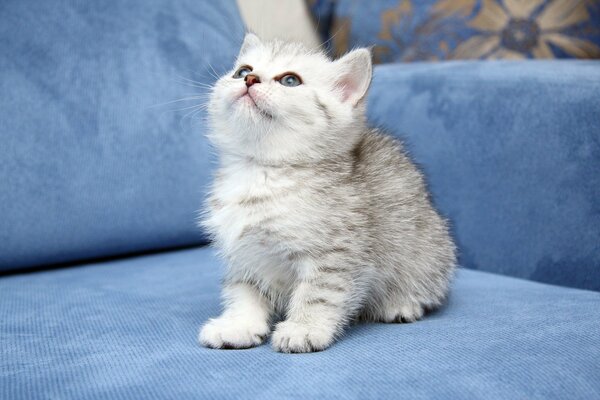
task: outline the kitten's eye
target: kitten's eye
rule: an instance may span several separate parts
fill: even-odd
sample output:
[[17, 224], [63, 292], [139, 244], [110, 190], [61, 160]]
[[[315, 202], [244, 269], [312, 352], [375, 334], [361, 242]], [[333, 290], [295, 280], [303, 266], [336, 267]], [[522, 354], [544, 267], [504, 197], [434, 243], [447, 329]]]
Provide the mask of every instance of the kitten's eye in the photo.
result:
[[279, 79], [279, 82], [283, 85], [288, 87], [292, 87], [299, 86], [302, 82], [299, 76], [298, 76], [294, 74], [287, 74], [285, 75]]
[[238, 69], [235, 73], [234, 72], [233, 78], [237, 79], [241, 79], [243, 78], [251, 72], [252, 72], [252, 67], [248, 66], [243, 66], [239, 68]]

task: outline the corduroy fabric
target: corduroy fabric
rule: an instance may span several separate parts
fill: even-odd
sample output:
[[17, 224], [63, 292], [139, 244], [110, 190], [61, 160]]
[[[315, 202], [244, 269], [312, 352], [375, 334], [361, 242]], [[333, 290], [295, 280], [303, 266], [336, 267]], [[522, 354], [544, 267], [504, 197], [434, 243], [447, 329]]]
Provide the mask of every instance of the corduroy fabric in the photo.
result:
[[600, 397], [600, 293], [559, 287], [470, 270], [459, 270], [447, 306], [414, 324], [363, 324], [351, 327], [343, 339], [328, 350], [315, 354], [293, 355], [274, 353], [268, 344], [251, 350], [211, 350], [199, 347], [196, 338], [200, 324], [219, 313], [219, 279], [223, 269], [211, 249], [201, 248], [24, 275], [0, 278], [0, 399], [229, 399], [233, 398], [264, 399], [320, 398], [331, 399], [558, 399], [591, 399]]

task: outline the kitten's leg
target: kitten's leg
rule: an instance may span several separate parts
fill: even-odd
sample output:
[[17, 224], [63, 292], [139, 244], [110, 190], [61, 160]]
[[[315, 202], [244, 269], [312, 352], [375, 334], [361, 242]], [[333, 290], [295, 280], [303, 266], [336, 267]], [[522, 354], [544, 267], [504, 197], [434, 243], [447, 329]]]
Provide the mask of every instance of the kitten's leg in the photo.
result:
[[393, 298], [385, 300], [379, 312], [377, 320], [388, 323], [401, 323], [414, 322], [422, 318], [424, 314], [424, 307], [417, 301], [398, 295]]
[[287, 313], [287, 319], [276, 326], [272, 339], [273, 348], [278, 351], [289, 353], [298, 353], [320, 351], [330, 346], [356, 311], [356, 304], [360, 304], [360, 295], [352, 292], [353, 288], [352, 278], [347, 269], [335, 267], [321, 267], [299, 284], [293, 293]]
[[361, 319], [369, 321], [373, 321], [389, 323], [403, 323], [414, 322], [422, 318], [426, 310], [432, 310], [441, 304], [444, 298], [444, 291], [428, 293], [424, 289], [419, 293], [415, 292], [414, 287], [411, 287], [398, 280], [390, 280], [387, 285], [379, 286], [377, 291], [373, 295], [362, 311]]
[[415, 282], [408, 280], [395, 280], [389, 279], [387, 286], [381, 287], [379, 292], [365, 308], [364, 313], [365, 319], [390, 323], [401, 323], [414, 322], [421, 319], [426, 311], [434, 310], [444, 302], [448, 288], [448, 283], [445, 277], [441, 277], [437, 280], [424, 278], [420, 279], [421, 282], [426, 282], [428, 284], [417, 286], [413, 283], [411, 286], [405, 282]]
[[210, 320], [201, 328], [199, 340], [203, 345], [211, 348], [234, 349], [250, 348], [262, 344], [270, 332], [270, 319], [272, 311], [272, 307], [268, 300], [252, 285], [245, 283], [227, 284], [223, 289], [223, 294], [225, 310], [221, 316]]

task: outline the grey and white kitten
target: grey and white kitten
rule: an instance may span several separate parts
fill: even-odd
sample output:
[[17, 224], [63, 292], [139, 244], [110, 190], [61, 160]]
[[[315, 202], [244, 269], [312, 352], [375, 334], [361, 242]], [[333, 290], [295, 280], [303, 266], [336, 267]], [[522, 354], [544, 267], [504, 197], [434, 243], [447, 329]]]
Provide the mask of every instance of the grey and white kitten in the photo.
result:
[[[422, 175], [404, 153], [401, 143], [366, 125], [364, 99], [371, 81], [372, 70], [370, 52], [365, 49], [355, 50], [334, 62], [321, 52], [311, 51], [300, 45], [281, 42], [263, 42], [251, 33], [245, 37], [235, 68], [217, 81], [211, 96], [208, 110], [213, 125], [209, 137], [219, 153], [220, 165], [209, 198], [203, 223], [228, 265], [223, 288], [224, 311], [220, 317], [211, 319], [202, 327], [199, 337], [200, 343], [212, 348], [247, 348], [262, 344], [272, 331], [272, 347], [280, 352], [309, 352], [323, 350], [332, 344], [350, 321], [357, 319], [388, 322], [412, 322], [422, 317], [425, 310], [439, 306], [446, 295], [455, 263], [455, 249], [445, 222], [432, 207]], [[284, 319], [272, 327], [278, 316]]]

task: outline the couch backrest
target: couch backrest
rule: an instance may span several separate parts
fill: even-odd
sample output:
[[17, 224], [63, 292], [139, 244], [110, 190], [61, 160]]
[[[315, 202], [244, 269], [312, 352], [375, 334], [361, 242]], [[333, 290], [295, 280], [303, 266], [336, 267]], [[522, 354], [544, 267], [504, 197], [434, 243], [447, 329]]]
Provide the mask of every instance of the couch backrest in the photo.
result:
[[512, 275], [557, 284], [600, 290], [600, 61], [563, 61], [421, 63], [389, 65], [377, 67], [369, 101], [370, 119], [404, 138], [410, 152], [426, 172], [435, 202], [444, 214], [450, 218], [459, 248], [461, 264], [466, 267]]
[[193, 109], [184, 109], [204, 102], [204, 98], [164, 104], [180, 98], [205, 93], [205, 88], [190, 86], [187, 78], [211, 84], [214, 74], [224, 72], [235, 58], [243, 36], [243, 26], [234, 1], [193, 0], [57, 1], [30, 0], [1, 2], [0, 15], [0, 271], [139, 251], [200, 243], [204, 240], [195, 222], [209, 174], [209, 147], [203, 136], [205, 125], [199, 113], [192, 119]]

